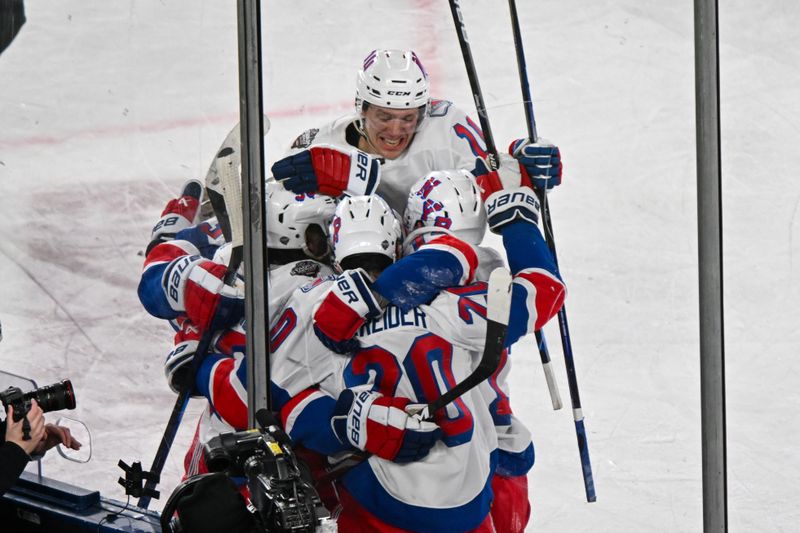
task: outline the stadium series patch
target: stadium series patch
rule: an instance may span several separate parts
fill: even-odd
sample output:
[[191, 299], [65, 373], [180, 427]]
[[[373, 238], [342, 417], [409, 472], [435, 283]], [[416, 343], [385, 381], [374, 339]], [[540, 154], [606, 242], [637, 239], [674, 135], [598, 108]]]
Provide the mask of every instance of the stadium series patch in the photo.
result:
[[318, 276], [320, 269], [320, 265], [313, 261], [307, 260], [298, 262], [291, 271], [291, 275], [301, 276], [314, 277]]
[[297, 137], [291, 146], [291, 148], [296, 149], [306, 148], [310, 146], [319, 131], [319, 128], [314, 128], [307, 130]]

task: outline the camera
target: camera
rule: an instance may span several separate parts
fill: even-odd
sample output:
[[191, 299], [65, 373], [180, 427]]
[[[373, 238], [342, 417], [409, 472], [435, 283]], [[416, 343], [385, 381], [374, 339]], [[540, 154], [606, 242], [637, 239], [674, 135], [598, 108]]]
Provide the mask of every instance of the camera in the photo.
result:
[[[10, 387], [0, 393], [0, 400], [6, 409], [11, 405], [14, 411], [13, 416], [14, 422], [18, 422], [26, 417], [31, 407], [31, 400], [35, 399], [43, 412], [57, 411], [64, 409], [74, 409], [76, 406], [74, 390], [70, 380], [64, 380], [60, 382], [46, 386], [24, 393], [18, 387]], [[24, 426], [25, 440], [29, 440], [28, 428]]]
[[[308, 470], [292, 451], [290, 439], [277, 424], [271, 414], [264, 409], [255, 414], [261, 428], [221, 434], [212, 438], [204, 445], [203, 452], [208, 470], [218, 476], [223, 474], [229, 478], [245, 478], [250, 500], [249, 508], [256, 530], [271, 533], [311, 533], [323, 531], [336, 531], [334, 522], [330, 521], [330, 513], [323, 505], [314, 487]], [[191, 533], [190, 528], [186, 527], [188, 521], [197, 522], [196, 517], [180, 516], [175, 520], [174, 512], [180, 515], [181, 495], [175, 494], [182, 490], [191, 498], [192, 488], [176, 489], [162, 514], [162, 527], [166, 518], [171, 520], [168, 531], [184, 531]]]

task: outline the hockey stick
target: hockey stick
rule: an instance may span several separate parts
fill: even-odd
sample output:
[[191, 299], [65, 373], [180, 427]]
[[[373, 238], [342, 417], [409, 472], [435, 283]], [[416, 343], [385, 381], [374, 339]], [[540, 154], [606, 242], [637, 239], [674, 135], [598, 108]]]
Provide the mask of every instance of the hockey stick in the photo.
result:
[[[563, 305], [558, 313], [558, 320], [565, 360], [574, 421], [582, 469], [583, 478], [587, 501], [592, 502], [596, 501], [596, 495], [580, 398], [575, 367], [570, 338], [565, 307]], [[515, 0], [509, 0], [509, 5], [523, 101], [527, 122], [529, 138], [533, 142], [537, 142], [537, 135], [531, 95], [529, 86], [519, 23]], [[557, 267], [558, 263], [554, 238], [546, 194], [544, 190], [534, 189], [540, 202], [546, 241]]]
[[420, 410], [410, 413], [418, 416], [423, 419], [432, 418], [435, 413], [482, 382], [492, 376], [499, 366], [505, 346], [506, 335], [508, 327], [511, 299], [511, 274], [504, 268], [497, 268], [490, 273], [487, 291], [487, 327], [481, 359], [478, 365], [469, 376]]
[[[443, 408], [490, 377], [496, 370], [502, 358], [508, 326], [511, 302], [511, 274], [504, 268], [497, 268], [490, 274], [487, 290], [487, 326], [484, 339], [484, 346], [478, 366], [462, 381], [431, 402], [418, 409], [407, 409], [408, 414], [423, 420], [430, 420], [437, 411]], [[371, 457], [370, 453], [362, 452], [351, 456], [343, 465], [333, 469], [316, 480], [316, 486], [336, 480]]]
[[[159, 495], [155, 488], [160, 480], [160, 476], [180, 425], [194, 386], [194, 376], [209, 351], [215, 332], [209, 327], [202, 335], [197, 347], [192, 363], [192, 370], [188, 373], [187, 382], [183, 384], [175, 403], [155, 456], [143, 491], [137, 505], [141, 508], [147, 509], [152, 498]], [[232, 250], [224, 281], [230, 285], [234, 280], [242, 260], [243, 246], [243, 218], [241, 198], [241, 185], [234, 157], [236, 152], [231, 146], [225, 146], [218, 153], [212, 166], [217, 170], [217, 177], [225, 203], [230, 226]]]
[[[205, 219], [215, 215], [227, 242], [231, 240], [229, 223], [227, 219], [227, 207], [220, 188], [219, 172], [216, 156], [212, 161], [207, 172], [205, 179], [206, 193], [209, 200], [201, 205], [201, 216], [205, 213]], [[232, 158], [234, 168], [240, 168], [241, 162], [241, 123], [237, 123], [227, 135], [215, 153], [220, 154], [226, 147], [234, 150]], [[269, 131], [272, 124], [266, 115], [262, 115], [262, 128], [265, 136]], [[212, 204], [213, 212], [209, 209], [207, 204]]]
[[[496, 170], [498, 163], [498, 154], [491, 129], [476, 71], [460, 8], [459, 0], [449, 0], [451, 10], [470, 85], [484, 138], [490, 157], [490, 170]], [[542, 331], [535, 332], [537, 344], [553, 406], [556, 410], [562, 408], [561, 400], [550, 364], [550, 358]]]
[[[458, 0], [450, 0], [450, 10], [452, 14], [458, 36], [458, 43], [461, 47], [461, 53], [464, 58], [464, 65], [467, 69], [467, 75], [481, 126], [483, 137], [486, 142], [486, 148], [490, 155], [490, 162], [491, 170], [496, 170], [498, 162], [497, 148], [494, 143], [494, 138], [486, 110], [486, 106], [483, 101], [483, 96], [468, 40], [460, 5]], [[544, 338], [542, 330], [535, 332], [536, 343], [547, 383], [547, 389], [550, 393], [550, 400], [553, 405], [553, 409], [561, 409], [561, 399], [550, 363], [550, 355], [547, 349], [547, 343]]]
[[[528, 137], [535, 143], [538, 138], [532, 100], [527, 76], [527, 72], [518, 18], [516, 9], [515, 0], [509, 0], [509, 6], [511, 14], [512, 26], [521, 88], [528, 132]], [[539, 330], [535, 334], [545, 376], [554, 411], [562, 408], [562, 402], [553, 371], [545, 337], [543, 331]], [[549, 213], [546, 194], [539, 190], [534, 190], [540, 202], [543, 215], [543, 224], [546, 237], [550, 226], [549, 219]], [[551, 247], [554, 257], [554, 251]]]
[[557, 383], [552, 368], [552, 364], [543, 330], [536, 330], [535, 337], [546, 381], [552, 404], [554, 410], [560, 410], [563, 406]]

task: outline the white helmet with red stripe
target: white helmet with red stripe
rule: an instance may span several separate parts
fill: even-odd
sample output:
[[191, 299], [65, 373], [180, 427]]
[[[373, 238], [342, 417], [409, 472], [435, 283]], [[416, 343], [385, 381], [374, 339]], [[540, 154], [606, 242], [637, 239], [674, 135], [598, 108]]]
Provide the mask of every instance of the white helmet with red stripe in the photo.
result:
[[358, 71], [357, 84], [357, 91], [355, 103], [357, 113], [361, 115], [365, 103], [393, 109], [420, 109], [422, 117], [426, 114], [430, 104], [429, 85], [427, 73], [415, 53], [410, 50], [378, 49], [373, 51], [365, 58], [362, 69]]
[[446, 170], [431, 172], [419, 180], [412, 186], [404, 214], [403, 221], [408, 241], [423, 233], [441, 231], [453, 234], [460, 239], [474, 245], [478, 245], [482, 242], [487, 226], [485, 210], [478, 186], [472, 174], [465, 170]]
[[384, 256], [388, 259], [387, 264], [394, 262], [399, 256], [399, 252], [402, 241], [402, 227], [396, 213], [379, 195], [346, 197], [340, 200], [329, 228], [334, 266], [339, 269], [353, 268], [349, 266], [341, 267], [344, 260], [361, 254], [376, 254]]

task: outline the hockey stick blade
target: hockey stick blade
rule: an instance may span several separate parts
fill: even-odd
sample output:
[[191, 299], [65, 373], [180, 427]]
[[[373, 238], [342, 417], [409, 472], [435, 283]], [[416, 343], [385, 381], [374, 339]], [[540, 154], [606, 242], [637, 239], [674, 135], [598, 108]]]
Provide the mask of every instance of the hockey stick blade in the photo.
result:
[[[205, 185], [207, 190], [216, 190], [216, 187], [219, 174], [218, 165], [218, 155], [226, 148], [232, 148], [234, 151], [234, 167], [238, 169], [241, 164], [241, 136], [240, 132], [241, 128], [241, 123], [237, 122], [224, 139], [215, 153], [216, 155], [212, 160], [205, 177]], [[268, 133], [272, 124], [266, 115], [262, 115], [263, 119], [262, 124], [264, 135]], [[211, 218], [210, 208], [204, 203], [201, 207], [201, 213], [204, 213], [204, 219]], [[210, 204], [212, 199], [209, 195], [209, 203]]]
[[219, 184], [227, 213], [231, 234], [231, 244], [234, 249], [242, 249], [244, 236], [243, 225], [243, 209], [241, 185], [241, 180], [238, 169], [241, 158], [238, 150], [231, 147], [225, 147], [217, 154], [216, 165], [218, 172]]
[[480, 362], [472, 373], [454, 387], [430, 403], [415, 414], [424, 419], [432, 417], [434, 413], [490, 377], [499, 366], [505, 346], [506, 335], [508, 327], [511, 299], [511, 274], [504, 268], [497, 268], [490, 274], [487, 292], [487, 322], [484, 346]]

